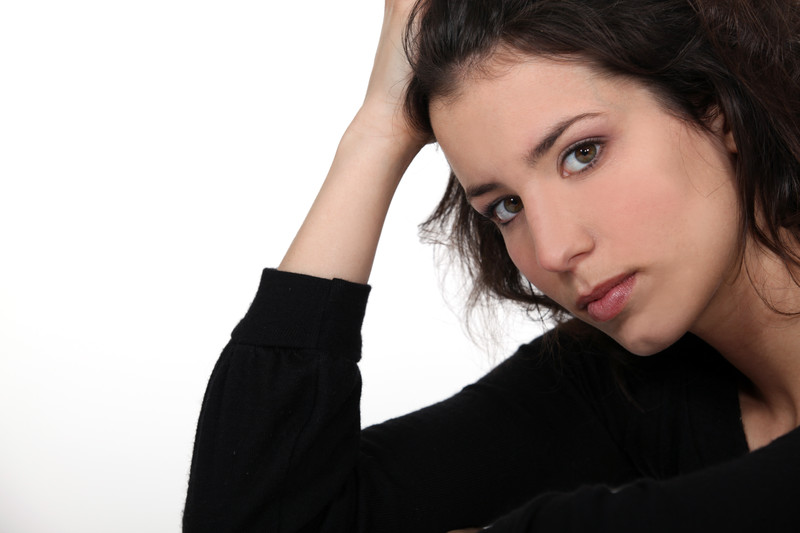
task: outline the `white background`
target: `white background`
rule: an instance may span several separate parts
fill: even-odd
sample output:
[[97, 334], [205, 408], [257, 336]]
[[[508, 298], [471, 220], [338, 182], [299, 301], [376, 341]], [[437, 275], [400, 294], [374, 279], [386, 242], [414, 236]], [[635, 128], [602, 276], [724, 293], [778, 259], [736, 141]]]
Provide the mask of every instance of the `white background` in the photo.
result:
[[[195, 425], [206, 381], [221, 348], [253, 297], [262, 267], [277, 265], [326, 172], [339, 137], [362, 99], [384, 6], [379, 0], [281, 2], [24, 0], [0, 4], [0, 533], [154, 533], [179, 531]], [[388, 220], [371, 283], [373, 289], [364, 332], [364, 424], [373, 423], [443, 398], [484, 373], [508, 347], [531, 336], [538, 326], [514, 327], [515, 338], [487, 355], [470, 343], [459, 326], [458, 298], [452, 312], [444, 303], [431, 248], [419, 244], [415, 229], [437, 202], [448, 172], [442, 155], [429, 146], [405, 177]]]

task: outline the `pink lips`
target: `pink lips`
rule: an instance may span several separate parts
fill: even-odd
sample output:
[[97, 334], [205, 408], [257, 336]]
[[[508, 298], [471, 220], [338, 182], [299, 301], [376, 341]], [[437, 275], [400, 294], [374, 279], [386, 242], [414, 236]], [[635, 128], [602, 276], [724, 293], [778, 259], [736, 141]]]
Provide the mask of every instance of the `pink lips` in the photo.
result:
[[580, 297], [577, 302], [578, 309], [585, 309], [593, 320], [597, 322], [604, 322], [613, 319], [623, 310], [631, 295], [636, 281], [635, 274], [624, 274], [624, 275], [613, 278], [599, 285], [588, 294]]

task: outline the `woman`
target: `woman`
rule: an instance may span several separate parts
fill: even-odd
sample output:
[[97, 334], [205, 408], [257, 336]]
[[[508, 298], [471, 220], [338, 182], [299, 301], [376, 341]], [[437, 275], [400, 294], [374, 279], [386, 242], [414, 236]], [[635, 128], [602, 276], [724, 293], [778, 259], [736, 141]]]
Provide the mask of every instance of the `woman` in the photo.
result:
[[[343, 137], [323, 188], [278, 271], [266, 270], [253, 306], [235, 331], [212, 376], [200, 420], [185, 517], [186, 531], [442, 531], [489, 526], [496, 531], [795, 531], [800, 523], [800, 391], [799, 182], [797, 3], [676, 1], [424, 1], [414, 10], [410, 1], [387, 1], [383, 30], [364, 105]], [[358, 421], [360, 326], [368, 291], [366, 284], [383, 220], [397, 183], [420, 147], [435, 138], [453, 169], [447, 192], [428, 227], [445, 229], [475, 279], [476, 295], [508, 298], [553, 311], [563, 324], [526, 346], [483, 379], [444, 403], [361, 432]], [[406, 46], [412, 72], [400, 47], [407, 22]]]

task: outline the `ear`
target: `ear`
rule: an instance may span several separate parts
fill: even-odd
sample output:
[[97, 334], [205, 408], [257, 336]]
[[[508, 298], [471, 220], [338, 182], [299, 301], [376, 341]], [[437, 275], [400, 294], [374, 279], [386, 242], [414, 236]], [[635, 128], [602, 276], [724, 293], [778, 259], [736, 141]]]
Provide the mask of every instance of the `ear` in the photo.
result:
[[711, 114], [712, 118], [710, 122], [711, 131], [718, 135], [727, 150], [732, 154], [738, 154], [738, 149], [733, 134], [725, 115], [720, 108], [715, 106]]
[[731, 130], [727, 129], [724, 134], [723, 140], [727, 149], [728, 149], [730, 153], [734, 154], [738, 154], [738, 147], [735, 141]]

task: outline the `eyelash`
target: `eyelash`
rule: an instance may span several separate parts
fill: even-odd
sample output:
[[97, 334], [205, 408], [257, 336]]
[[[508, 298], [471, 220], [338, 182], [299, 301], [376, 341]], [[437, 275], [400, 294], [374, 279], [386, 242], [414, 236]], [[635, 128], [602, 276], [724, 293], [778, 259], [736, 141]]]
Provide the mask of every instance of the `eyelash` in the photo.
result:
[[507, 200], [511, 198], [519, 198], [515, 195], [508, 195], [500, 198], [488, 205], [480, 214], [486, 218], [492, 221], [499, 226], [505, 226], [514, 220], [516, 216], [506, 221], [502, 221], [496, 214], [496, 210], [498, 206]]
[[[579, 174], [587, 171], [594, 167], [602, 157], [605, 146], [605, 139], [601, 138], [588, 138], [579, 141], [571, 145], [563, 151], [559, 157], [559, 167], [564, 177]], [[582, 169], [572, 174], [563, 172], [564, 164], [568, 157], [584, 146], [597, 146], [597, 152], [593, 159]]]

